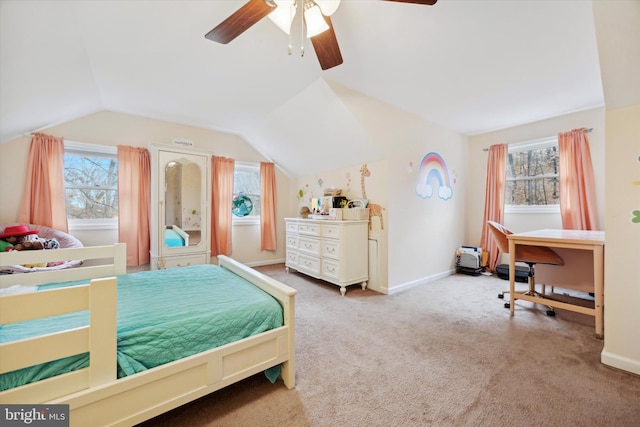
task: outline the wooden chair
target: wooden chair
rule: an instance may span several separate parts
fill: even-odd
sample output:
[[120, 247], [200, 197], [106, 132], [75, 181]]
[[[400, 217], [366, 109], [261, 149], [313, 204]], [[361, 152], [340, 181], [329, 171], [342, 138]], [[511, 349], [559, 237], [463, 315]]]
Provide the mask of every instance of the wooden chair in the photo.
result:
[[[554, 251], [550, 247], [542, 246], [516, 245], [515, 254], [509, 254], [517, 262], [523, 262], [529, 266], [528, 281], [528, 290], [515, 292], [526, 295], [533, 295], [543, 298], [548, 298], [543, 287], [541, 293], [536, 291], [535, 286], [535, 272], [534, 268], [535, 264], [541, 264], [564, 265], [564, 260]], [[500, 224], [492, 221], [487, 221], [489, 229], [499, 249], [503, 253], [509, 253], [508, 235], [513, 234], [512, 231]], [[555, 312], [552, 307], [548, 307], [547, 315], [554, 316]], [[497, 296], [504, 299], [504, 294], [510, 291], [503, 291]], [[510, 302], [505, 302], [505, 308], [510, 308]]]

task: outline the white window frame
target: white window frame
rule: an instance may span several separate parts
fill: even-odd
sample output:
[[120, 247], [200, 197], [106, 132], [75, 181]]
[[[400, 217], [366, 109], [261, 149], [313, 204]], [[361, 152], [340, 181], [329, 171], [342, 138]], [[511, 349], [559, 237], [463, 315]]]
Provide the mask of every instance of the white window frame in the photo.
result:
[[[505, 203], [504, 208], [505, 214], [514, 214], [523, 213], [527, 214], [536, 213], [560, 214], [560, 208], [559, 203], [554, 205], [510, 205]], [[534, 149], [540, 149], [554, 146], [558, 147], [558, 140], [556, 136], [552, 136], [535, 140], [517, 143], [509, 144], [508, 149], [508, 153], [528, 151]], [[505, 178], [505, 183], [508, 181]]]
[[[249, 225], [260, 225], [260, 216], [244, 217], [238, 217], [232, 214], [232, 225], [244, 226]], [[234, 165], [234, 170], [240, 170], [256, 172], [260, 178], [260, 168], [259, 164], [254, 163], [240, 162], [236, 161]]]
[[[118, 219], [71, 219], [67, 218], [68, 224], [69, 231], [79, 230], [118, 230]], [[64, 144], [65, 154], [67, 151], [78, 152], [84, 152], [90, 154], [104, 154], [117, 156], [117, 147], [92, 144], [81, 142], [64, 140]]]

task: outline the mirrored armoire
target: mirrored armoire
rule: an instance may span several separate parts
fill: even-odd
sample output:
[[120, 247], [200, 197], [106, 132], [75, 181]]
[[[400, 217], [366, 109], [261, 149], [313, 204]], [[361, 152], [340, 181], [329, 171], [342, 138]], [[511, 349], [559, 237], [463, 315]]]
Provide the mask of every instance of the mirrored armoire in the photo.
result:
[[155, 146], [151, 146], [151, 173], [152, 183], [150, 232], [151, 236], [151, 270], [161, 269], [209, 263], [210, 259], [209, 231], [210, 217], [209, 185], [210, 179], [210, 158], [208, 154], [178, 148]]

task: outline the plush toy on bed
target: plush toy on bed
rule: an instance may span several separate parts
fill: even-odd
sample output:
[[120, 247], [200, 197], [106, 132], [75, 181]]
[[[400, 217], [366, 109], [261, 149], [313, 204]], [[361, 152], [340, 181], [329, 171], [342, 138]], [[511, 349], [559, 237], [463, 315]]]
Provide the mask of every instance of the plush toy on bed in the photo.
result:
[[38, 237], [39, 230], [31, 230], [25, 225], [6, 226], [4, 233], [0, 234], [0, 239], [12, 245], [14, 249], [19, 251], [24, 250], [60, 249], [60, 243], [55, 239], [46, 239]]
[[41, 250], [45, 248], [42, 243], [37, 236], [13, 236], [6, 238], [6, 241], [11, 244], [13, 244], [14, 249], [18, 251], [27, 250]]
[[[57, 249], [61, 248], [59, 242], [55, 239], [46, 239], [38, 237], [39, 230], [31, 230], [27, 225], [17, 225], [13, 226], [7, 226], [2, 234], [0, 234], [0, 242], [2, 242], [2, 248], [6, 243], [8, 249], [17, 251], [28, 250]], [[48, 264], [35, 264], [23, 265], [26, 267], [43, 267], [61, 264], [59, 263], [50, 263]]]
[[0, 252], [10, 252], [8, 251], [14, 250], [14, 248], [12, 244], [3, 240], [0, 240]]

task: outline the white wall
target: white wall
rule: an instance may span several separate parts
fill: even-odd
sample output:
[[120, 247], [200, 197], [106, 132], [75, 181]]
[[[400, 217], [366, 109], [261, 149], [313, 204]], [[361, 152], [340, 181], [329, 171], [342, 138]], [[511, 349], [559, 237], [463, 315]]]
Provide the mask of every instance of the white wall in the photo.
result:
[[[374, 181], [367, 182], [367, 195], [376, 203], [381, 203], [385, 210], [385, 231], [388, 237], [386, 248], [388, 256], [388, 292], [393, 293], [451, 273], [454, 269], [456, 248], [467, 243], [465, 239], [466, 189], [468, 185], [468, 142], [466, 137], [385, 104], [377, 102], [354, 93], [345, 93], [344, 98], [354, 116], [368, 133], [372, 142], [387, 162], [387, 182], [381, 185], [381, 198], [386, 190], [387, 201], [380, 202], [373, 199]], [[425, 199], [417, 195], [416, 186], [420, 165], [425, 155], [431, 152], [439, 153], [445, 161], [453, 188], [453, 198], [443, 201], [436, 196]]]
[[[447, 130], [424, 123], [418, 123], [413, 126], [406, 120], [400, 124], [407, 127], [406, 141], [394, 141], [393, 149], [389, 151], [389, 254], [389, 273], [390, 289], [399, 290], [424, 283], [451, 273], [455, 270], [455, 254], [459, 246], [469, 244], [465, 239], [466, 188], [470, 183], [468, 179], [468, 143], [466, 138]], [[419, 196], [416, 189], [422, 160], [428, 153], [437, 153], [444, 160], [449, 177], [452, 194], [451, 199], [442, 199], [438, 197], [438, 187], [435, 180], [426, 184], [433, 189], [433, 195], [427, 199]]]
[[606, 198], [607, 208], [605, 220], [606, 228], [605, 261], [605, 346], [601, 357], [602, 363], [640, 374], [640, 284], [640, 223], [632, 223], [633, 211], [640, 209], [640, 78], [640, 3], [636, 0], [610, 2], [592, 2], [606, 106], [606, 165], [607, 169]]
[[632, 223], [633, 211], [640, 211], [640, 103], [633, 106], [607, 111], [606, 117], [607, 137], [606, 164], [607, 168], [606, 199], [607, 203], [605, 249], [605, 287], [604, 334], [605, 344], [601, 358], [602, 362], [611, 366], [640, 374], [640, 298], [640, 223]]
[[[355, 119], [385, 160], [368, 158], [371, 153], [363, 153], [363, 163], [367, 163], [371, 176], [365, 179], [367, 199], [383, 208], [384, 230], [377, 217], [373, 218], [370, 234], [380, 239], [380, 269], [383, 279], [376, 290], [385, 293], [393, 293], [453, 273], [455, 266], [455, 252], [460, 245], [466, 244], [465, 237], [466, 187], [468, 183], [468, 146], [466, 137], [425, 121], [393, 107], [362, 97], [355, 93], [350, 93], [342, 99]], [[415, 192], [421, 161], [429, 152], [436, 152], [444, 159], [453, 188], [453, 198], [443, 201], [435, 195], [430, 198], [422, 198]], [[297, 182], [293, 196], [298, 189], [312, 189], [318, 196], [321, 189], [331, 186], [348, 189], [347, 195], [361, 197], [360, 174], [361, 163], [348, 168], [331, 170], [319, 175], [301, 177]], [[318, 179], [322, 179], [322, 186], [317, 185]]]
[[[256, 151], [240, 136], [222, 132], [182, 125], [126, 114], [104, 111], [46, 129], [45, 133], [73, 141], [111, 146], [124, 145], [148, 148], [150, 144], [171, 145], [174, 140], [179, 139], [192, 141], [194, 150], [208, 152], [212, 154], [233, 158], [237, 161], [256, 163], [269, 160]], [[26, 136], [0, 145], [0, 192], [2, 199], [0, 206], [0, 222], [13, 222], [17, 220], [25, 179], [25, 167], [28, 153], [30, 137]], [[242, 262], [254, 264], [284, 261], [284, 228], [278, 229], [277, 252], [260, 252], [260, 237], [258, 224], [251, 226], [235, 226], [233, 233], [233, 257]], [[111, 244], [117, 241], [117, 230], [94, 230], [90, 231], [74, 231], [71, 233], [87, 245]], [[286, 195], [290, 193], [290, 179], [277, 168], [276, 181], [278, 189], [277, 216], [283, 218], [292, 207]]]

